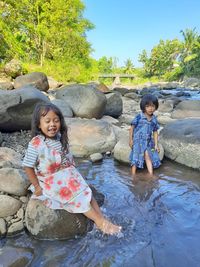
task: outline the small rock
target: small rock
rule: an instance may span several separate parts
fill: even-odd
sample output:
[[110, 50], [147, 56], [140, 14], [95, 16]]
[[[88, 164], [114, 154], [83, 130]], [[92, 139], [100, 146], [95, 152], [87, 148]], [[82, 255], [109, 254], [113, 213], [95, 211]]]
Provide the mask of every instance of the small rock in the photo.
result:
[[103, 157], [101, 153], [95, 153], [91, 155], [90, 154], [90, 158], [92, 162], [95, 162], [100, 161], [104, 158]]
[[20, 218], [16, 217], [17, 218], [13, 218], [10, 222], [12, 224], [16, 223], [16, 222], [20, 221]]
[[19, 221], [14, 223], [8, 228], [7, 234], [10, 235], [12, 235], [17, 233], [23, 230], [24, 229], [24, 225], [22, 220]]
[[21, 196], [20, 199], [21, 202], [23, 203], [27, 203], [29, 199], [27, 199], [29, 198], [25, 196]]
[[17, 217], [21, 219], [25, 218], [24, 217], [24, 212], [23, 208], [20, 208], [17, 213]]
[[13, 218], [13, 216], [6, 216], [8, 217], [4, 218], [6, 221], [7, 222], [11, 221]]

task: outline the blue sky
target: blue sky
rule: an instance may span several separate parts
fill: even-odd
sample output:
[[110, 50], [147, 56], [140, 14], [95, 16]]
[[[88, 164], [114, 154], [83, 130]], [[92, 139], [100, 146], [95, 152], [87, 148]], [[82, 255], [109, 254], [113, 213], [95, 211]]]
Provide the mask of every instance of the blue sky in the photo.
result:
[[192, 29], [196, 27], [196, 31], [200, 34], [200, 0], [83, 0], [85, 7], [84, 17], [90, 20], [95, 25], [95, 29], [87, 32], [87, 40], [91, 43], [94, 51], [91, 56], [97, 59], [103, 56], [118, 58], [118, 65], [122, 66], [125, 60], [130, 58], [136, 67], [141, 65], [138, 61], [138, 56], [144, 48], [149, 53], [153, 47], [158, 44], [160, 39], [167, 40], [167, 39], [171, 40], [175, 38], [182, 40], [181, 30], [185, 30], [187, 28]]

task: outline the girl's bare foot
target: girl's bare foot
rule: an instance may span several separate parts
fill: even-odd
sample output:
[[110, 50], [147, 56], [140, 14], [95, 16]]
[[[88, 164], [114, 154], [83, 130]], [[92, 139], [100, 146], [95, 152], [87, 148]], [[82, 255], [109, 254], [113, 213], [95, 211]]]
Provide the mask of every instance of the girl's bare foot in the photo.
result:
[[152, 174], [148, 173], [147, 175], [147, 179], [148, 178], [152, 180], [157, 180], [159, 177], [154, 174]]
[[112, 235], [117, 234], [121, 232], [122, 227], [114, 224], [105, 219], [103, 219], [101, 223], [96, 226], [103, 232], [103, 233]]
[[139, 180], [139, 176], [135, 174], [136, 175], [132, 175], [133, 184], [136, 184]]

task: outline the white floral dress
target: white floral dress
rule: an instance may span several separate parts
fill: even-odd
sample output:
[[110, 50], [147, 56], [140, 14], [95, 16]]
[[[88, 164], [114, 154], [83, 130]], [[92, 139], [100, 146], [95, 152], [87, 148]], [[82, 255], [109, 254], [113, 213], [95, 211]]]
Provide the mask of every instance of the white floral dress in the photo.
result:
[[[92, 194], [91, 190], [88, 185], [84, 179], [78, 171], [73, 164], [73, 161], [67, 161], [63, 166], [62, 161], [61, 152], [59, 152], [55, 149], [49, 146], [45, 141], [43, 136], [38, 135], [30, 141], [31, 145], [37, 150], [38, 154], [38, 158], [36, 163], [35, 170], [40, 185], [44, 193], [40, 196], [32, 195], [32, 198], [36, 199], [40, 199], [44, 204], [50, 208], [55, 209], [64, 209], [72, 213], [83, 213], [89, 211], [91, 208], [90, 202], [91, 200]], [[34, 188], [31, 184], [30, 189], [34, 194]], [[26, 166], [25, 164], [22, 165]]]

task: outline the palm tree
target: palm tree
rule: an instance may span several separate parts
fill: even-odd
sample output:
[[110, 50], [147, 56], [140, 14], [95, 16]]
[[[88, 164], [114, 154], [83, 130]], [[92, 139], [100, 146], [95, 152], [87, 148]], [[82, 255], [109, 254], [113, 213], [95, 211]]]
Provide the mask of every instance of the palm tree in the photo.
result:
[[128, 58], [125, 62], [125, 66], [124, 70], [125, 74], [132, 74], [134, 69], [134, 66], [130, 58]]
[[184, 40], [184, 52], [188, 55], [190, 54], [194, 45], [198, 38], [198, 33], [196, 32], [196, 28], [191, 29], [193, 30], [189, 29], [184, 30], [186, 31], [181, 30], [180, 33], [182, 33]]
[[183, 66], [187, 74], [191, 73], [193, 70], [194, 66], [194, 62], [198, 56], [196, 52], [196, 47], [199, 42], [199, 36], [197, 32], [196, 33], [196, 28], [191, 29], [186, 29], [185, 31], [181, 30], [180, 32], [182, 33], [184, 40], [183, 46], [182, 61]]

